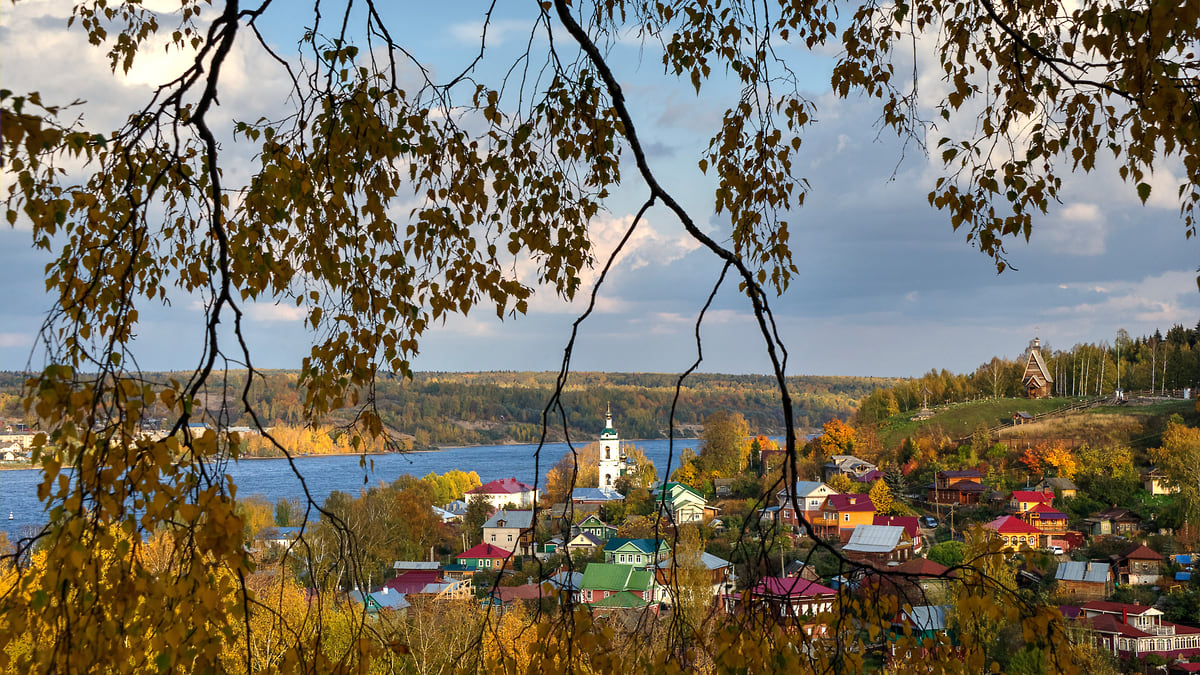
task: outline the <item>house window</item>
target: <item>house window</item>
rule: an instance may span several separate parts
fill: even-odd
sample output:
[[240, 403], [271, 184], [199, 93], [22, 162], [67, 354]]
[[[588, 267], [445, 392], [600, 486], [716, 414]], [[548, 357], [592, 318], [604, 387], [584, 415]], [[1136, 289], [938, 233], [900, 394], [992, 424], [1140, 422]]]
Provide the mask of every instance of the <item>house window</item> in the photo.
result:
[[849, 522], [850, 520], [850, 515], [851, 514], [848, 513], [844, 514], [844, 520], [845, 522]]
[[510, 533], [507, 537], [507, 541], [511, 543], [512, 541], [512, 536]]
[[491, 536], [491, 541], [496, 541], [496, 536], [497, 535], [493, 534]]

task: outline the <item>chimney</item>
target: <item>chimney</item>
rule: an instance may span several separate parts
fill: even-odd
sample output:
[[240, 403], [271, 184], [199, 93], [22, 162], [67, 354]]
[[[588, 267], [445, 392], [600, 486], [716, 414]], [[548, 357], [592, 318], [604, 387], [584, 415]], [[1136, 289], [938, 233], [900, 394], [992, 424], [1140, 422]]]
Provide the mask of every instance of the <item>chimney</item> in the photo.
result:
[[1122, 622], [1128, 626], [1128, 611], [1127, 607], [1122, 607]]
[[387, 595], [389, 590], [388, 587], [384, 586], [381, 591], [381, 592], [383, 595]]

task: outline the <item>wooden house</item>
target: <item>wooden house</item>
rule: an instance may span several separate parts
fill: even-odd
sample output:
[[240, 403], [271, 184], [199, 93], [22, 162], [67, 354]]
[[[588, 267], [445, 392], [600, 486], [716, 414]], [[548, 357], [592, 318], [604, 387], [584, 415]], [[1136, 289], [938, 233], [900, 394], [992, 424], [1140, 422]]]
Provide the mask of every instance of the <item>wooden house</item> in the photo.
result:
[[904, 562], [912, 557], [913, 543], [904, 527], [897, 526], [865, 524], [855, 527], [842, 552], [851, 560], [880, 567], [892, 562]]
[[1022, 386], [1028, 398], [1049, 398], [1052, 394], [1054, 380], [1043, 359], [1040, 348], [1040, 339], [1035, 337], [1029, 347], [1026, 357], [1026, 362], [1022, 377]]
[[1115, 579], [1112, 566], [1102, 561], [1067, 561], [1058, 564], [1055, 575], [1058, 593], [1076, 600], [1102, 600], [1113, 593]]
[[1032, 488], [1036, 491], [1052, 492], [1066, 499], [1073, 498], [1077, 496], [1078, 487], [1069, 479], [1064, 477], [1046, 477]]
[[978, 504], [987, 489], [981, 482], [983, 474], [976, 469], [939, 471], [936, 475], [934, 484], [928, 486], [928, 501], [933, 504], [948, 505], [971, 505]]
[[671, 518], [674, 523], [697, 523], [705, 521], [707, 500], [697, 492], [686, 485], [676, 482], [668, 482], [651, 491], [655, 501], [660, 504], [660, 511]]
[[1119, 507], [1113, 507], [1084, 518], [1081, 522], [1093, 536], [1117, 535], [1124, 536], [1134, 535], [1142, 529], [1142, 518], [1128, 509]]
[[1136, 544], [1122, 554], [1113, 557], [1118, 582], [1122, 584], [1160, 584], [1162, 579], [1162, 566], [1164, 557], [1143, 544]]
[[604, 544], [605, 563], [622, 564], [628, 564], [643, 567], [651, 566], [666, 558], [670, 552], [670, 545], [663, 539], [655, 540], [650, 538], [611, 538]]

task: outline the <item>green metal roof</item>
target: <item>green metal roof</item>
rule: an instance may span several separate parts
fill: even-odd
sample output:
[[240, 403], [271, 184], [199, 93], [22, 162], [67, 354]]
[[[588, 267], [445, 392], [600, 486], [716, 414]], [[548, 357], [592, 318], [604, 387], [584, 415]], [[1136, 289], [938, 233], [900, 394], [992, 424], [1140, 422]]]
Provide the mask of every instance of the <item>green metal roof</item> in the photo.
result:
[[649, 603], [630, 591], [623, 591], [610, 595], [599, 601], [589, 604], [593, 607], [598, 608], [618, 608], [625, 609], [640, 608], [645, 606]]
[[653, 575], [651, 571], [643, 569], [637, 569], [633, 565], [595, 562], [589, 564], [585, 570], [580, 586], [581, 590], [598, 590], [617, 591], [628, 590], [649, 591], [653, 580]]

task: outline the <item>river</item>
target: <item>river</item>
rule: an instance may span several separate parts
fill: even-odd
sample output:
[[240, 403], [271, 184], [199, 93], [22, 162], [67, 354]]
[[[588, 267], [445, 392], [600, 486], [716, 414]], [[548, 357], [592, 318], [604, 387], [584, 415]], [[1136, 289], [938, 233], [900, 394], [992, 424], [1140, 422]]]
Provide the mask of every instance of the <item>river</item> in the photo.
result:
[[[533, 485], [536, 445], [492, 445], [450, 448], [433, 451], [367, 456], [367, 468], [360, 467], [360, 456], [311, 456], [294, 459], [314, 499], [321, 504], [334, 489], [355, 494], [367, 485], [393, 481], [403, 473], [420, 477], [432, 472], [440, 474], [452, 469], [477, 472], [483, 483], [508, 476]], [[40, 470], [0, 471], [0, 528], [13, 540], [46, 523], [45, 507], [36, 497]], [[281, 498], [303, 497], [301, 484], [284, 459], [253, 459], [230, 464], [225, 471], [234, 479], [239, 497], [261, 495], [273, 503]], [[622, 444], [640, 447], [657, 469], [660, 479], [664, 478], [669, 449], [668, 440], [622, 441]], [[538, 472], [542, 477], [568, 450], [567, 443], [548, 443], [543, 448]], [[678, 467], [680, 455], [684, 448], [698, 448], [699, 439], [676, 439], [671, 469]], [[783, 438], [775, 438], [781, 445]]]

